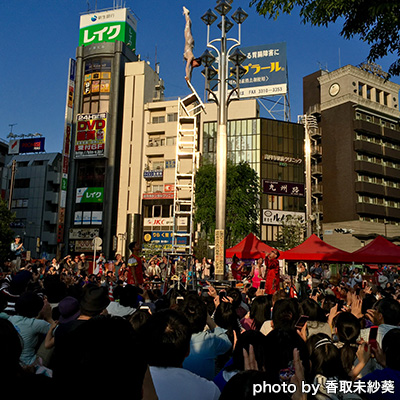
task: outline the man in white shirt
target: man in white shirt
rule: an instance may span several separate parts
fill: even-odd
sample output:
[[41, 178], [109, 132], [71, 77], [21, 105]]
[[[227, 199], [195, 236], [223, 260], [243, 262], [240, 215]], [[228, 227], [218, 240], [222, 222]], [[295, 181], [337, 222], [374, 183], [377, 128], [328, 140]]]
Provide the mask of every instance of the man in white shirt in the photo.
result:
[[190, 352], [190, 345], [191, 333], [189, 321], [182, 313], [172, 309], [165, 309], [152, 315], [143, 327], [142, 335], [151, 375], [157, 395], [159, 400], [189, 399], [194, 400], [218, 400], [220, 395], [220, 391], [215, 383], [199, 376], [181, 367], [183, 362]]

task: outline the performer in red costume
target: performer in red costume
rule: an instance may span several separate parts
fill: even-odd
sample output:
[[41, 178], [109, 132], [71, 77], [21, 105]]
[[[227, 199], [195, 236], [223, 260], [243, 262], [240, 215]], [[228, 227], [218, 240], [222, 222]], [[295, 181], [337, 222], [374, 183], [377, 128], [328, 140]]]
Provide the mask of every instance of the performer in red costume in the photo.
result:
[[264, 263], [266, 271], [265, 276], [266, 283], [265, 286], [265, 294], [274, 294], [279, 288], [279, 283], [280, 279], [279, 274], [279, 263], [278, 259], [280, 254], [278, 250], [273, 249], [270, 253], [266, 255]]

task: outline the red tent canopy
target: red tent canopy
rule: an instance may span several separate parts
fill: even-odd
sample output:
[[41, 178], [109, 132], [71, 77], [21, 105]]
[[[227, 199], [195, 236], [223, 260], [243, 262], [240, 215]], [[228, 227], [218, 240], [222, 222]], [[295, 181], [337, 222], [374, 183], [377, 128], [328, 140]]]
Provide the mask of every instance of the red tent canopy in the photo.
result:
[[353, 258], [352, 254], [336, 248], [323, 241], [317, 236], [313, 234], [301, 244], [280, 254], [280, 259], [302, 261], [315, 261], [338, 262], [352, 262]]
[[354, 262], [359, 263], [384, 264], [400, 264], [400, 247], [386, 239], [382, 236], [377, 236], [376, 238], [365, 246], [357, 250], [352, 253], [354, 260]]
[[264, 243], [260, 240], [252, 233], [248, 234], [243, 240], [236, 245], [231, 248], [226, 250], [226, 258], [232, 258], [235, 254], [238, 258], [249, 259], [255, 259], [261, 257], [263, 257], [273, 249]]

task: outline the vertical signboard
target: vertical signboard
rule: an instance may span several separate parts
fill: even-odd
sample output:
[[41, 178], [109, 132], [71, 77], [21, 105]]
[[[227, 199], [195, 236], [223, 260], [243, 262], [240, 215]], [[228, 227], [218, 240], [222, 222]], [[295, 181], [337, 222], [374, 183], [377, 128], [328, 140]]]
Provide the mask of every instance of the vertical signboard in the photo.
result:
[[75, 158], [98, 157], [105, 157], [106, 134], [107, 118], [107, 113], [96, 113], [94, 114], [77, 114], [75, 149]]
[[125, 43], [131, 50], [135, 50], [136, 44], [136, 38], [137, 22], [136, 20], [127, 8], [123, 8], [87, 14], [81, 16], [80, 21], [79, 46], [85, 46], [97, 43], [108, 42], [113, 42], [120, 41]]
[[215, 232], [215, 275], [224, 275], [225, 271], [225, 263], [224, 242], [224, 230], [220, 229], [216, 229]]
[[70, 58], [69, 63], [67, 85], [66, 104], [65, 113], [64, 136], [62, 158], [62, 170], [59, 206], [58, 223], [57, 242], [61, 244], [64, 240], [64, 224], [68, 179], [71, 136], [73, 117], [74, 96], [76, 73], [76, 61]]

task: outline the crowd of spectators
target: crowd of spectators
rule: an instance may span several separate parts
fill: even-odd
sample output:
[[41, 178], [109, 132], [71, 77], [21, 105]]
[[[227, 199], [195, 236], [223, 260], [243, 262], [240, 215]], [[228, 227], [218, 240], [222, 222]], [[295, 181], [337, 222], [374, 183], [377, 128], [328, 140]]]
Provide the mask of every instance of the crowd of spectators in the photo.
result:
[[[127, 264], [133, 264], [118, 257], [118, 269], [108, 268], [105, 262], [95, 264], [92, 274], [84, 257], [67, 257], [61, 261], [53, 260], [46, 265], [22, 262], [18, 270], [5, 271], [0, 282], [0, 327], [1, 351], [0, 374], [3, 382], [13, 383], [13, 394], [46, 396], [54, 393], [79, 396], [114, 395], [125, 389], [133, 399], [254, 399], [374, 399], [398, 399], [400, 391], [400, 320], [399, 285], [397, 269], [380, 268], [367, 280], [357, 270], [345, 270], [337, 276], [329, 275], [325, 266], [316, 271], [300, 265], [295, 280], [306, 278], [307, 284], [298, 285], [295, 291], [288, 290], [282, 277], [274, 292], [270, 293], [250, 280], [234, 281], [235, 285], [204, 279], [204, 270], [194, 263], [199, 279], [195, 286], [181, 284], [180, 280], [169, 280], [169, 286], [163, 285], [173, 273], [188, 277], [187, 270], [180, 271], [179, 260], [174, 266], [166, 259], [154, 257], [142, 263], [143, 283], [130, 282]], [[387, 282], [379, 278], [382, 274], [387, 278]]]

